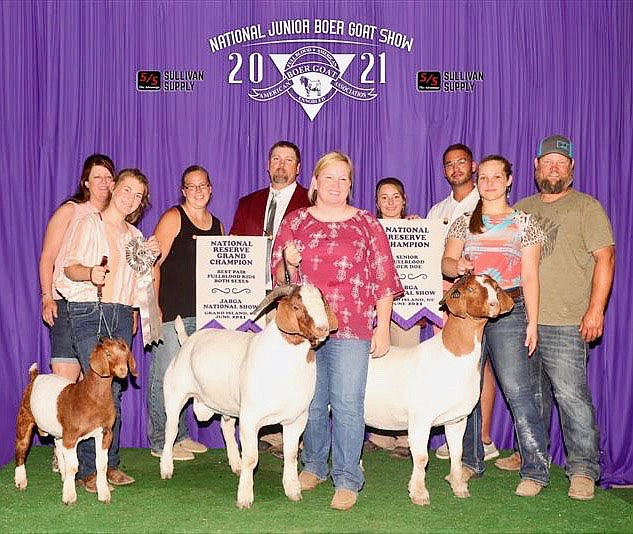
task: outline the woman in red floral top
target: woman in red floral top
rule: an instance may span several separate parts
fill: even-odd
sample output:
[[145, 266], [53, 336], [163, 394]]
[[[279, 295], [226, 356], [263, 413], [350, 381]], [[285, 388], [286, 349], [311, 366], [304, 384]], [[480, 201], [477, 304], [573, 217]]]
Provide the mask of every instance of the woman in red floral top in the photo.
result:
[[[299, 479], [303, 490], [310, 490], [326, 480], [329, 474], [328, 457], [332, 446], [332, 463], [331, 474], [336, 491], [331, 503], [332, 508], [345, 510], [352, 507], [364, 482], [364, 477], [359, 465], [364, 436], [364, 400], [369, 356], [382, 357], [389, 349], [389, 326], [393, 299], [403, 293], [384, 230], [372, 214], [348, 204], [352, 183], [353, 166], [349, 157], [339, 152], [329, 152], [316, 163], [309, 192], [312, 206], [294, 211], [286, 216], [279, 229], [273, 250], [272, 269], [278, 283], [283, 283], [286, 267], [293, 281], [312, 284], [320, 288], [338, 319], [339, 328], [316, 352], [317, 380], [315, 395], [310, 406], [302, 456], [304, 467]], [[328, 405], [331, 409], [332, 425], [330, 429]]]

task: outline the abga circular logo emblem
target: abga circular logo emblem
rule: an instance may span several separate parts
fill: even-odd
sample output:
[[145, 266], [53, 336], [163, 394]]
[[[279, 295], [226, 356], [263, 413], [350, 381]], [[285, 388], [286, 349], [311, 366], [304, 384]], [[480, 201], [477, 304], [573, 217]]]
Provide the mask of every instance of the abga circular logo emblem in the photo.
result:
[[255, 100], [262, 101], [271, 100], [286, 93], [303, 107], [310, 119], [314, 118], [324, 103], [330, 100], [339, 92], [350, 98], [358, 100], [372, 100], [377, 96], [374, 88], [366, 89], [355, 86], [343, 79], [343, 75], [356, 54], [333, 54], [321, 47], [309, 46], [297, 50], [292, 54], [270, 54], [271, 59], [283, 77], [278, 83], [265, 89], [251, 89], [249, 96]]

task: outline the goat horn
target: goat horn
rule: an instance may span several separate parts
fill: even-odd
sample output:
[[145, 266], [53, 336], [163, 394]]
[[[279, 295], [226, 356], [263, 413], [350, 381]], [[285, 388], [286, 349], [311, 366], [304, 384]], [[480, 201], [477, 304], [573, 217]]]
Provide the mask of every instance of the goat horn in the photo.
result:
[[289, 295], [294, 289], [298, 287], [297, 285], [283, 285], [285, 286], [280, 286], [274, 289], [266, 296], [252, 313], [252, 315], [256, 317], [273, 302], [279, 298]]

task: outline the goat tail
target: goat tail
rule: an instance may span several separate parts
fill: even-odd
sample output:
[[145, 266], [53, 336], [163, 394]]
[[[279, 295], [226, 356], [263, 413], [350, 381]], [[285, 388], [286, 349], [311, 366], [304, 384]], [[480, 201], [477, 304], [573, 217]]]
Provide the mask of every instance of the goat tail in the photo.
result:
[[24, 465], [29, 447], [33, 430], [36, 425], [36, 422], [30, 406], [31, 396], [35, 378], [38, 374], [38, 368], [37, 363], [33, 363], [29, 370], [30, 380], [25, 389], [20, 404], [16, 420], [15, 460], [16, 469], [15, 472], [15, 486], [21, 490], [25, 489], [27, 485], [27, 479]]
[[29, 373], [30, 381], [32, 382], [38, 375], [39, 374], [37, 361], [36, 363], [35, 361], [30, 367], [29, 369]]
[[182, 346], [189, 337], [186, 332], [184, 323], [180, 315], [177, 315], [174, 321], [174, 325], [180, 345]]

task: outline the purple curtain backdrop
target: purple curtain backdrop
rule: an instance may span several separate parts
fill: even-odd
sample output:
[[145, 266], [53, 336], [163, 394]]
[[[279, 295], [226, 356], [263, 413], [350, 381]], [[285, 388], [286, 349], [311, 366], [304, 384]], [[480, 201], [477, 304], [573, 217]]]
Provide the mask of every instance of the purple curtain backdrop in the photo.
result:
[[[501, 152], [515, 164], [513, 201], [533, 193], [533, 159], [538, 139], [553, 132], [569, 135], [576, 145], [576, 188], [599, 198], [612, 219], [617, 245], [616, 277], [603, 339], [591, 351], [588, 367], [601, 438], [602, 485], [633, 483], [632, 395], [633, 371], [631, 256], [632, 199], [631, 180], [633, 143], [630, 52], [632, 45], [633, 9], [628, 1], [425, 2], [415, 1], [371, 2], [263, 2], [247, 0], [214, 2], [1, 2], [0, 13], [2, 68], [0, 84], [0, 169], [4, 177], [0, 214], [0, 253], [2, 268], [0, 310], [0, 401], [4, 413], [0, 420], [0, 465], [10, 461], [13, 449], [14, 419], [30, 365], [34, 360], [47, 370], [50, 347], [48, 332], [40, 318], [38, 259], [46, 222], [55, 208], [74, 190], [84, 157], [97, 151], [111, 155], [118, 167], [140, 167], [150, 179], [152, 207], [139, 226], [149, 236], [163, 210], [179, 200], [179, 173], [193, 162], [208, 167], [214, 184], [213, 212], [229, 227], [239, 196], [267, 185], [266, 158], [268, 147], [280, 138], [294, 140], [304, 152], [300, 181], [307, 187], [315, 160], [324, 152], [337, 148], [349, 153], [357, 166], [353, 203], [373, 211], [373, 187], [380, 176], [399, 176], [406, 184], [411, 210], [423, 214], [450, 191], [442, 175], [441, 155], [448, 143], [469, 143], [477, 157]], [[264, 103], [248, 98], [249, 88], [263, 89], [282, 78], [268, 54], [289, 54], [312, 43], [336, 54], [356, 54], [343, 78], [356, 86], [375, 89], [376, 98], [362, 102], [337, 93], [311, 121], [298, 103], [286, 94]], [[136, 339], [135, 352], [141, 375], [123, 394], [122, 446], [147, 447], [145, 393], [149, 360]], [[207, 40], [234, 29], [260, 24], [264, 34], [274, 20], [311, 20], [311, 33], [264, 38], [212, 52]], [[481, 71], [484, 77], [471, 92], [417, 92], [417, 71]], [[162, 71], [203, 70], [204, 78], [190, 91], [137, 91], [136, 72], [143, 69]], [[512, 447], [512, 424], [502, 399], [496, 406], [493, 436], [500, 447]], [[379, 30], [387, 28], [413, 39], [411, 51], [379, 42]], [[222, 446], [216, 423], [204, 428], [192, 423], [192, 436], [212, 445]], [[344, 34], [314, 34], [314, 19], [343, 20]], [[350, 21], [377, 26], [372, 40], [348, 35]], [[556, 463], [565, 461], [557, 419], [553, 421], [552, 450]], [[243, 83], [229, 84], [230, 73], [240, 59], [244, 62], [233, 77]], [[376, 61], [362, 85], [360, 76], [372, 58]], [[265, 44], [289, 38], [306, 42]], [[253, 83], [249, 79], [249, 58], [254, 62]], [[385, 83], [379, 83], [382, 64]]]

